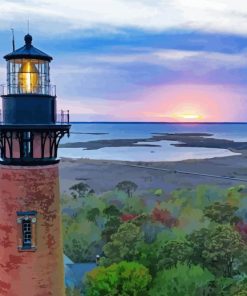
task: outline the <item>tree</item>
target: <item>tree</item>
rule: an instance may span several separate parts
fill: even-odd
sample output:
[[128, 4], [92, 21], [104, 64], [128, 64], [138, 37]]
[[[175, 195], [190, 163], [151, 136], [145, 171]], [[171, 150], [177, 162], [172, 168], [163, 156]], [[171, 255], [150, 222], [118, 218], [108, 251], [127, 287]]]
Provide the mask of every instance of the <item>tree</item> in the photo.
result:
[[233, 277], [235, 271], [234, 266], [238, 262], [238, 269], [244, 263], [242, 259], [244, 253], [246, 255], [246, 247], [239, 233], [232, 228], [232, 226], [224, 224], [225, 225], [218, 225], [209, 229], [205, 228], [195, 232], [187, 236], [188, 241], [190, 241], [193, 252], [192, 261], [197, 264], [200, 264], [206, 268], [210, 270], [218, 276]]
[[98, 215], [99, 216], [100, 214], [100, 210], [98, 208], [94, 208], [92, 209], [87, 212], [87, 219], [90, 221], [95, 222]]
[[78, 183], [74, 185], [69, 188], [72, 192], [73, 193], [71, 193], [74, 198], [75, 199], [79, 198], [84, 197], [88, 194], [92, 192], [93, 192], [89, 185], [83, 182], [79, 182], [81, 183]]
[[152, 212], [151, 216], [153, 221], [162, 223], [164, 225], [170, 228], [176, 226], [177, 226], [178, 222], [177, 219], [172, 216], [170, 212], [166, 209], [162, 209], [155, 207]]
[[222, 224], [229, 224], [227, 223], [233, 224], [238, 221], [239, 221], [239, 219], [235, 214], [238, 209], [239, 208], [226, 203], [215, 202], [215, 203], [205, 208], [203, 212], [204, 212], [204, 215], [210, 219], [212, 221]]
[[129, 262], [123, 261], [117, 264], [114, 264], [108, 267], [99, 267], [95, 269], [87, 274], [86, 285], [86, 296], [142, 296], [147, 294], [148, 287], [151, 281], [151, 277], [147, 268], [140, 264], [133, 262]]
[[115, 216], [111, 216], [107, 222], [106, 222], [104, 230], [102, 232], [102, 239], [107, 242], [109, 242], [111, 238], [112, 235], [117, 232], [118, 229], [121, 224], [120, 220], [121, 219]]
[[101, 233], [100, 229], [92, 222], [86, 219], [86, 217], [80, 215], [75, 218], [71, 217], [66, 221], [67, 225], [63, 228], [64, 246], [64, 251], [67, 256], [72, 260], [77, 263], [88, 261], [94, 261], [96, 254], [101, 253], [102, 248]]
[[104, 263], [108, 265], [122, 261], [122, 260], [133, 261], [138, 257], [140, 245], [144, 242], [144, 235], [140, 228], [134, 224], [130, 222], [121, 224], [116, 233], [111, 235], [111, 241], [106, 244], [103, 248], [104, 253], [106, 257]]
[[189, 263], [191, 259], [191, 256], [193, 251], [188, 241], [184, 240], [171, 240], [166, 242], [165, 243], [160, 249], [159, 248], [157, 266], [159, 271], [160, 270], [170, 268], [175, 266], [180, 263]]
[[117, 190], [125, 192], [128, 196], [128, 197], [132, 197], [133, 193], [137, 190], [138, 187], [134, 182], [130, 181], [123, 181], [119, 183], [118, 183], [116, 187], [117, 189]]
[[236, 284], [239, 285], [239, 282], [231, 278], [220, 277], [216, 277], [214, 281], [211, 282], [208, 288], [208, 294], [205, 295], [212, 296], [220, 296], [218, 295], [225, 296], [229, 296], [234, 294], [230, 293], [234, 290], [235, 291]]
[[234, 296], [247, 296], [247, 280], [245, 279], [241, 281], [235, 281], [235, 286], [234, 284], [230, 291], [229, 295]]
[[153, 286], [149, 293], [150, 296], [192, 296], [205, 295], [202, 290], [206, 290], [209, 284], [214, 278], [213, 274], [208, 271], [207, 269], [203, 269], [201, 266], [193, 265], [190, 266], [182, 264], [178, 264], [177, 266], [167, 270], [161, 271], [157, 276], [154, 281]]
[[114, 205], [111, 205], [107, 207], [103, 210], [103, 214], [107, 217], [109, 218], [114, 216], [115, 217], [119, 217], [121, 214], [120, 210]]

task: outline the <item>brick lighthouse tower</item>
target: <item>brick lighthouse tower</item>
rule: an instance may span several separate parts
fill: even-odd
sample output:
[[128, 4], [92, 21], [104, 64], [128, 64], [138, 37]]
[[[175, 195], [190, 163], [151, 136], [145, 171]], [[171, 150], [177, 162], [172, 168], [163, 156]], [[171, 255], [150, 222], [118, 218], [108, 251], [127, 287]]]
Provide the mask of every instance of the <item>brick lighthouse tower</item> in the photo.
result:
[[65, 119], [64, 112], [61, 123], [56, 123], [56, 98], [55, 87], [50, 85], [50, 64], [52, 57], [39, 50], [32, 45], [32, 38], [29, 34], [25, 36], [25, 45], [4, 57], [7, 62], [7, 85], [3, 91], [2, 98], [2, 122], [0, 126], [0, 148], [1, 152], [0, 167], [0, 296], [65, 296], [64, 286], [63, 253], [61, 229], [61, 221], [59, 199], [59, 179], [57, 151], [60, 139], [70, 131], [69, 118]]

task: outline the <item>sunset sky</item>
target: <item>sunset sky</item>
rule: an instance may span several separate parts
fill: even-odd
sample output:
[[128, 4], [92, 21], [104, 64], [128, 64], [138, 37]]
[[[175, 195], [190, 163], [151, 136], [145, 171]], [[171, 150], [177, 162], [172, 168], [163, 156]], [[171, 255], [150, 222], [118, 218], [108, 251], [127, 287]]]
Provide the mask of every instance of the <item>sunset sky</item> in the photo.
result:
[[[247, 2], [242, 0], [82, 0], [0, 0], [0, 56], [11, 52], [11, 35], [10, 28], [15, 28], [16, 47], [23, 46], [23, 38], [27, 31], [27, 20], [30, 19], [30, 32], [33, 36], [33, 45], [54, 56], [54, 60], [51, 65], [52, 82], [57, 85], [59, 108], [70, 109], [74, 120], [83, 121], [247, 121]], [[5, 84], [5, 61], [0, 61], [0, 81]]]

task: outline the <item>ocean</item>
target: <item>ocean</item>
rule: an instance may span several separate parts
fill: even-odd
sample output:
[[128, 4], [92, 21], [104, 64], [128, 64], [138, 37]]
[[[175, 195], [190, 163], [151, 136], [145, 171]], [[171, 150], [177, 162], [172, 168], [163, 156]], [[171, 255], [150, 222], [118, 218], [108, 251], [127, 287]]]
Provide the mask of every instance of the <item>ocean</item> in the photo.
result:
[[[233, 140], [239, 142], [243, 142], [247, 141], [247, 124], [243, 123], [212, 123], [208, 124], [168, 123], [72, 123], [71, 133], [69, 138], [65, 137], [60, 143], [86, 142], [102, 140], [125, 139], [150, 139], [154, 134], [163, 133], [209, 133], [215, 138]], [[204, 159], [208, 158], [229, 156], [238, 154], [225, 149], [209, 148], [176, 147], [172, 146], [176, 142], [164, 141], [153, 141], [149, 143], [159, 145], [159, 147], [107, 147], [94, 150], [88, 150], [80, 148], [59, 148], [59, 157], [80, 158], [113, 160], [136, 161], [177, 161], [191, 159]]]

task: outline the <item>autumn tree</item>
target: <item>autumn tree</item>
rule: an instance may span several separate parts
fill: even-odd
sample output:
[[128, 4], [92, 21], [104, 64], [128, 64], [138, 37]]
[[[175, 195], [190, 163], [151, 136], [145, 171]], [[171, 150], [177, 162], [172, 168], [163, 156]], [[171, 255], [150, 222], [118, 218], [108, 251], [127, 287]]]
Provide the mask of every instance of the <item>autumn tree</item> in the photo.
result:
[[152, 212], [151, 217], [153, 221], [162, 223], [164, 225], [170, 228], [176, 226], [178, 223], [177, 219], [172, 216], [170, 212], [166, 209], [162, 209], [155, 207]]

